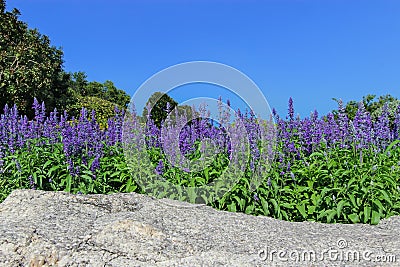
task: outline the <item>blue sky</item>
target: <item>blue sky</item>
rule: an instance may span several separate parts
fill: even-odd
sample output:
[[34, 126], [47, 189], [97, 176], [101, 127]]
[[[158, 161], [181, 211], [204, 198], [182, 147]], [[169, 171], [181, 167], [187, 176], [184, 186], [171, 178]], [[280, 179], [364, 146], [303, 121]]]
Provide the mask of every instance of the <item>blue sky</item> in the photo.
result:
[[[288, 99], [292, 96], [296, 113], [306, 118], [315, 108], [322, 115], [336, 108], [336, 103], [331, 98], [341, 98], [345, 101], [360, 100], [367, 94], [384, 95], [388, 93], [400, 99], [400, 1], [338, 0], [320, 0], [230, 1], [214, 0], [193, 1], [119, 0], [112, 1], [96, 0], [7, 0], [7, 9], [18, 8], [22, 13], [21, 18], [32, 28], [38, 28], [41, 33], [49, 36], [52, 44], [63, 49], [66, 71], [85, 71], [90, 81], [112, 81], [131, 96], [149, 78], [156, 73], [175, 64], [193, 61], [211, 61], [226, 64], [244, 73], [255, 82], [262, 91], [271, 108], [275, 108], [281, 116], [286, 116]], [[219, 95], [233, 99], [233, 105], [241, 106], [240, 100], [225, 90], [212, 85], [197, 84], [178, 88], [169, 94], [180, 103], [194, 97], [206, 96], [215, 98]]]

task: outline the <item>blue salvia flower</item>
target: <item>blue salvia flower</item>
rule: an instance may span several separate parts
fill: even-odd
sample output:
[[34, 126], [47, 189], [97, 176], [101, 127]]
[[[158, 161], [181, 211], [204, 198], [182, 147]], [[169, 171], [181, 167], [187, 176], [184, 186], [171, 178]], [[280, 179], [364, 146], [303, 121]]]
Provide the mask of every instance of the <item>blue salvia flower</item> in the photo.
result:
[[339, 127], [332, 113], [328, 113], [327, 118], [327, 120], [324, 126], [324, 135], [327, 142], [329, 148], [334, 147], [339, 141], [340, 143], [339, 135], [340, 137], [340, 132]]
[[7, 121], [6, 127], [7, 127], [6, 133], [7, 141], [8, 148], [12, 155], [15, 152], [17, 143], [18, 135], [17, 125], [18, 119], [18, 111], [16, 105], [14, 105], [11, 109], [6, 112], [9, 114], [5, 114], [5, 117]]
[[323, 137], [322, 124], [319, 118], [318, 117], [318, 112], [315, 110], [311, 115], [311, 138], [312, 152], [316, 150], [319, 146]]
[[354, 119], [353, 122], [355, 134], [355, 140], [357, 144], [357, 148], [366, 148], [371, 143], [372, 139], [372, 134], [373, 130], [372, 125], [371, 118], [368, 112], [366, 111], [362, 102], [359, 102], [358, 109], [358, 110]]
[[396, 141], [396, 139], [400, 139], [400, 104], [397, 108], [397, 111], [395, 115], [393, 131], [393, 137]]
[[343, 101], [339, 98], [338, 105], [339, 103], [338, 110], [338, 125], [339, 135], [338, 139], [340, 140], [340, 147], [343, 148], [348, 148], [349, 146], [348, 141], [349, 143], [349, 120], [346, 114], [345, 109], [343, 106]]
[[292, 121], [294, 120], [294, 111], [293, 104], [293, 100], [290, 96], [289, 101], [289, 106], [288, 110], [289, 120]]
[[40, 117], [41, 106], [38, 101], [36, 97], [34, 99], [33, 106], [35, 113], [35, 118], [38, 122]]
[[256, 192], [253, 197], [256, 202], [259, 202], [260, 200]]
[[18, 137], [17, 144], [18, 148], [20, 148], [24, 147], [26, 143], [29, 138], [28, 129], [29, 129], [27, 116], [25, 115], [23, 118], [21, 115], [21, 120], [19, 124], [18, 125]]
[[304, 118], [306, 119], [302, 120], [299, 128], [299, 136], [300, 144], [302, 145], [302, 149], [305, 153], [307, 155], [311, 154], [312, 150], [312, 135], [311, 122], [309, 118]]
[[388, 144], [392, 141], [392, 137], [390, 128], [388, 114], [389, 116], [388, 110], [388, 106], [386, 102], [383, 108], [382, 113], [379, 117], [377, 121], [373, 123], [374, 129], [374, 138], [377, 146], [381, 148], [385, 149]]
[[164, 165], [162, 160], [160, 160], [155, 170], [155, 171], [158, 175], [162, 175], [164, 171]]
[[18, 160], [15, 161], [15, 162], [17, 170], [20, 174], [21, 171], [21, 166]]
[[36, 188], [35, 181], [34, 183], [33, 177], [31, 174], [28, 178], [31, 188], [31, 189], [35, 190]]

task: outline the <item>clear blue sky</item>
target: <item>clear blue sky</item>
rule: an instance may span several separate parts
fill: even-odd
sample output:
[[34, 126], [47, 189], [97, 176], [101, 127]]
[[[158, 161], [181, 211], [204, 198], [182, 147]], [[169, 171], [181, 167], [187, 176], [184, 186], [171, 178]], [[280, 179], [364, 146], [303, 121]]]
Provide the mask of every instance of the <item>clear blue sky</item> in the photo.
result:
[[[175, 64], [197, 60], [218, 62], [232, 66], [247, 75], [261, 88], [271, 107], [276, 109], [281, 116], [286, 116], [289, 96], [294, 99], [295, 113], [305, 117], [316, 108], [320, 114], [325, 114], [335, 108], [336, 104], [331, 98], [341, 98], [345, 101], [360, 100], [367, 94], [383, 95], [388, 93], [400, 99], [400, 1], [379, 0], [375, 1], [363, 0], [317, 0], [229, 1], [215, 0], [195, 1], [117, 0], [113, 1], [95, 0], [7, 0], [7, 9], [18, 8], [22, 14], [21, 19], [29, 24], [29, 28], [38, 28], [41, 33], [49, 36], [52, 44], [63, 49], [66, 71], [85, 71], [90, 81], [112, 81], [131, 96], [139, 86], [155, 73]], [[196, 85], [190, 90], [176, 91], [172, 96], [180, 103], [193, 96], [204, 96], [205, 89], [209, 97], [216, 97], [211, 86], [206, 88]], [[224, 89], [216, 94], [224, 94]]]

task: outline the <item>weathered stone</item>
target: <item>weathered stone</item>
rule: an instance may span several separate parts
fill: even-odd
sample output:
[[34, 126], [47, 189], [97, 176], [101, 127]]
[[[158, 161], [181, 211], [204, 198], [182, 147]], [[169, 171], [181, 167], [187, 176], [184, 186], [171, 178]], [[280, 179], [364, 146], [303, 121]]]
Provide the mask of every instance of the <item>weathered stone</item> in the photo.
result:
[[[291, 223], [266, 217], [256, 217], [243, 214], [218, 211], [206, 206], [199, 206], [168, 200], [159, 200], [139, 194], [87, 195], [74, 195], [62, 192], [49, 192], [29, 190], [15, 190], [0, 206], [0, 266], [346, 266], [400, 266], [400, 217], [392, 217], [375, 226], [365, 225], [322, 224], [309, 222]], [[397, 261], [391, 263], [375, 262], [377, 256], [395, 256]], [[294, 261], [296, 253], [306, 255], [306, 260]], [[280, 260], [274, 250], [283, 253]], [[358, 261], [353, 258], [358, 255], [362, 258]], [[350, 258], [345, 254], [352, 253]]]

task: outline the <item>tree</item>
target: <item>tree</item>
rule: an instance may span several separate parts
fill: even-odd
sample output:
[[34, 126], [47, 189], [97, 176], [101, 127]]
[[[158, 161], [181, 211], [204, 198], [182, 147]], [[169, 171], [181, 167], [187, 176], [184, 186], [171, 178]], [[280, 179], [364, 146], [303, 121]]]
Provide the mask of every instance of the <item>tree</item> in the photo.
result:
[[84, 72], [78, 71], [80, 72], [77, 72], [70, 74], [71, 78], [70, 83], [70, 89], [76, 97], [77, 96], [88, 96], [87, 89], [88, 84], [87, 77], [86, 73]]
[[48, 37], [39, 33], [37, 29], [28, 29], [27, 24], [19, 20], [20, 13], [16, 8], [9, 12], [5, 11], [5, 0], [0, 0], [0, 108], [3, 108], [5, 104], [13, 105], [15, 103], [22, 114], [27, 114], [29, 118], [33, 117], [32, 103], [35, 97], [40, 101], [44, 101], [49, 112], [55, 108], [62, 110], [69, 101], [71, 97], [68, 85], [70, 79], [69, 75], [63, 71], [63, 52], [50, 44], [50, 41]]
[[[364, 96], [362, 101], [367, 112], [371, 114], [373, 119], [377, 119], [381, 115], [384, 104], [388, 104], [390, 117], [391, 121], [394, 119], [394, 115], [398, 106], [399, 100], [389, 94], [383, 96], [379, 96], [378, 100], [373, 101], [377, 95], [372, 95], [368, 94], [367, 96]], [[358, 102], [354, 100], [350, 101], [344, 106], [347, 117], [352, 120], [355, 116], [358, 109]], [[333, 114], [336, 115], [338, 111], [334, 109]], [[339, 102], [339, 99], [333, 98], [334, 101]]]
[[173, 109], [176, 108], [178, 112], [178, 116], [182, 116], [186, 113], [187, 124], [190, 126], [193, 115], [197, 116], [201, 115], [199, 113], [193, 114], [192, 107], [187, 105], [183, 105], [179, 106], [177, 102], [167, 94], [165, 94], [160, 92], [156, 92], [151, 95], [146, 104], [146, 107], [143, 109], [141, 121], [144, 122], [147, 120], [147, 113], [148, 115], [147, 107], [148, 105], [152, 106], [151, 117], [154, 121], [156, 126], [160, 128], [163, 122], [168, 116], [167, 107], [167, 103], [169, 103], [169, 111], [171, 112], [170, 117], [172, 121], [176, 121], [176, 115]]
[[166, 119], [168, 115], [167, 110], [167, 102], [170, 105], [169, 110], [173, 110], [178, 104], [177, 102], [168, 95], [160, 92], [154, 92], [150, 97], [147, 102], [145, 107], [144, 108], [142, 113], [143, 119], [146, 119], [148, 112], [147, 106], [151, 106], [151, 118], [154, 122], [157, 127], [161, 129], [161, 123]]
[[94, 97], [100, 98], [116, 104], [122, 108], [126, 109], [130, 101], [130, 96], [124, 91], [117, 88], [116, 87], [113, 82], [108, 80], [103, 83], [97, 82], [98, 81], [88, 82], [86, 79], [86, 74], [82, 72], [78, 72], [73, 74], [74, 81], [72, 83], [72, 87], [74, 91], [79, 95], [83, 97], [89, 96]]
[[100, 122], [101, 127], [105, 127], [109, 118], [115, 116], [114, 107], [117, 106], [119, 110], [123, 110], [127, 111], [127, 106], [131, 98], [123, 90], [117, 89], [111, 81], [107, 81], [103, 84], [95, 81], [91, 82], [87, 82], [87, 75], [83, 72], [76, 72], [71, 74], [70, 73], [71, 78], [69, 88], [72, 93], [74, 101], [68, 104], [66, 109], [69, 115], [72, 116], [79, 117], [81, 110], [84, 106], [89, 112], [93, 109], [96, 113], [96, 118], [98, 122]]
[[114, 103], [108, 101], [94, 96], [80, 96], [75, 104], [71, 105], [67, 110], [68, 114], [76, 118], [80, 118], [82, 108], [86, 109], [88, 113], [89, 119], [91, 119], [91, 111], [94, 110], [95, 112], [95, 117], [101, 129], [107, 128], [108, 119], [115, 117], [116, 113], [115, 112], [115, 107], [117, 107], [120, 111], [122, 108]]
[[103, 84], [102, 98], [106, 100], [117, 104], [122, 107], [126, 108], [130, 101], [130, 97], [124, 91], [117, 88], [116, 87], [112, 81], [106, 80]]

